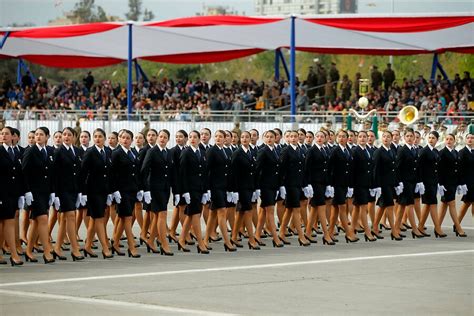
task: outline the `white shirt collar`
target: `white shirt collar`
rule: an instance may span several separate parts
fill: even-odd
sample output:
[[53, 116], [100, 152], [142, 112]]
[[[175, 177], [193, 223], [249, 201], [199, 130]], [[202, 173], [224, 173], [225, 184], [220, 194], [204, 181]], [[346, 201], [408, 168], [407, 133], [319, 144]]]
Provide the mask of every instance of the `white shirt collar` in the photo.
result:
[[94, 146], [100, 154], [101, 150], [104, 150], [105, 153], [105, 147], [103, 148], [98, 147], [100, 146], [94, 145]]
[[198, 152], [196, 151], [200, 149], [198, 148], [196, 148], [191, 145], [189, 146], [193, 151], [194, 153]]
[[120, 145], [120, 146], [124, 151], [127, 155], [129, 150], [130, 149], [126, 149], [124, 146]]
[[294, 145], [290, 143], [289, 145], [295, 150], [298, 148], [298, 145]]
[[427, 144], [428, 148], [432, 151], [433, 151], [434, 147], [433, 147], [429, 144]]
[[88, 147], [84, 145], [81, 144], [81, 148], [85, 151], [89, 148]]
[[267, 144], [268, 147], [272, 150], [274, 150], [276, 148], [274, 144], [274, 146], [271, 146]]
[[317, 147], [320, 151], [324, 149], [324, 145], [322, 146], [321, 146], [317, 143], [315, 143], [315, 147], [316, 145]]
[[37, 143], [35, 144], [40, 151], [43, 149], [46, 149], [46, 146], [41, 147], [43, 146], [41, 146]]
[[71, 149], [72, 145], [70, 146], [67, 145], [67, 144], [63, 143], [63, 145], [68, 151], [70, 147]]
[[250, 152], [250, 145], [248, 148], [244, 148], [246, 147], [242, 145], [241, 148], [245, 151], [243, 152], [248, 153], [249, 150]]
[[382, 147], [388, 151], [392, 150], [391, 149], [391, 148], [386, 147], [383, 143], [382, 146]]
[[162, 148], [161, 146], [157, 145], [157, 146], [160, 150], [161, 151], [168, 149], [166, 147]]
[[367, 145], [363, 147], [362, 145], [358, 144], [358, 145], [361, 149], [365, 151], [367, 149]]
[[249, 148], [254, 149], [256, 146], [257, 145], [249, 144]]
[[344, 147], [340, 144], [337, 145], [341, 148], [341, 150], [343, 151], [348, 148]]
[[6, 151], [8, 152], [8, 149], [11, 148], [12, 148], [13, 151], [13, 147], [11, 146], [9, 146], [5, 143], [4, 143], [2, 144]]

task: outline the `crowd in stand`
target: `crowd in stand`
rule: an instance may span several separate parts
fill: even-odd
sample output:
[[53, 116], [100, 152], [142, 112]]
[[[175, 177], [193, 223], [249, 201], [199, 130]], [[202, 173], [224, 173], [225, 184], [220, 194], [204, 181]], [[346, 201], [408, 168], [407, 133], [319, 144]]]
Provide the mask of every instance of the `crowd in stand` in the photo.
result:
[[[167, 113], [149, 118], [157, 120], [184, 120], [187, 114], [193, 113], [205, 119], [211, 115], [211, 111], [227, 111], [234, 113], [250, 110], [288, 109], [290, 102], [290, 86], [288, 80], [275, 80], [257, 82], [251, 79], [230, 82], [220, 81], [209, 81], [199, 78], [192, 80], [177, 80], [152, 77], [150, 81], [140, 81], [133, 84], [133, 108], [135, 113]], [[127, 95], [126, 86], [106, 80], [97, 83], [90, 71], [81, 81], [67, 80], [58, 84], [51, 84], [46, 78], [40, 77], [35, 81], [28, 72], [23, 76], [19, 84], [12, 83], [5, 74], [0, 87], [0, 110], [4, 119], [29, 118], [36, 117], [38, 110], [45, 119], [54, 111], [83, 110], [83, 116], [92, 119], [114, 118], [119, 120], [127, 108]], [[462, 78], [458, 73], [452, 80], [444, 80], [440, 75], [433, 81], [426, 79], [421, 75], [414, 80], [398, 79], [389, 63], [384, 71], [380, 72], [377, 66], [372, 67], [367, 97], [370, 101], [368, 109], [376, 109], [380, 112], [398, 111], [405, 105], [414, 105], [420, 110], [431, 115], [452, 116], [462, 116], [472, 110], [474, 82], [468, 71], [464, 71]], [[309, 68], [306, 80], [296, 79], [296, 103], [299, 111], [341, 111], [357, 107], [362, 76], [358, 72], [352, 81], [346, 74], [340, 77], [336, 64], [332, 63], [328, 72], [321, 63]]]

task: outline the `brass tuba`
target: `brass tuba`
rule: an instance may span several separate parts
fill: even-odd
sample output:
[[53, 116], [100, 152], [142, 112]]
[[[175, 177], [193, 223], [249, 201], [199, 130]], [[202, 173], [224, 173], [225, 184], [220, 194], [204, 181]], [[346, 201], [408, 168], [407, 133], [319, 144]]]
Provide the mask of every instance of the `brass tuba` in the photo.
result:
[[[353, 109], [352, 108], [348, 111], [356, 117], [357, 121], [362, 122], [366, 120], [377, 112], [377, 111], [378, 110], [374, 109], [365, 114], [361, 113], [359, 113]], [[367, 107], [369, 102], [367, 98], [366, 97], [362, 97], [358, 100], [358, 104], [362, 109], [363, 110]]]
[[410, 125], [416, 122], [419, 118], [419, 113], [418, 109], [414, 106], [409, 105], [411, 106], [406, 106], [401, 109], [398, 116], [400, 122], [406, 125]]

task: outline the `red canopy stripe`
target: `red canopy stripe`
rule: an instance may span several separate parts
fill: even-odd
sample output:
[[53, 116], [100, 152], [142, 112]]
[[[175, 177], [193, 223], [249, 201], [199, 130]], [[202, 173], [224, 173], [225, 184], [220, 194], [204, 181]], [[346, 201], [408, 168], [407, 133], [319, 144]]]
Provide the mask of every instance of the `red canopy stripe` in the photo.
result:
[[244, 57], [259, 53], [265, 51], [261, 49], [247, 49], [243, 50], [222, 51], [214, 52], [210, 52], [192, 53], [180, 54], [157, 56], [152, 56], [140, 58], [142, 59], [157, 62], [169, 63], [178, 64], [195, 64], [206, 63], [221, 62]]
[[122, 26], [121, 24], [109, 23], [90, 23], [88, 24], [82, 24], [66, 26], [48, 27], [41, 27], [15, 31], [11, 31], [10, 37], [25, 38], [62, 38], [80, 36], [109, 31]]
[[19, 57], [23, 59], [36, 64], [39, 64], [50, 67], [67, 68], [91, 68], [107, 66], [117, 64], [125, 61], [124, 60], [113, 58], [94, 57], [76, 56], [54, 55], [24, 55]]
[[201, 27], [205, 26], [226, 25], [250, 25], [270, 23], [279, 21], [284, 18], [266, 18], [239, 16], [234, 16], [230, 15], [228, 16], [205, 16], [191, 17], [181, 18], [170, 20], [158, 22], [154, 22], [144, 25], [147, 26], [174, 27]]
[[463, 16], [455, 17], [451, 16], [449, 17], [365, 17], [343, 18], [310, 18], [305, 20], [309, 22], [337, 28], [361, 31], [374, 32], [391, 32], [396, 33], [409, 32], [421, 32], [438, 30], [462, 25], [474, 22], [474, 16]]

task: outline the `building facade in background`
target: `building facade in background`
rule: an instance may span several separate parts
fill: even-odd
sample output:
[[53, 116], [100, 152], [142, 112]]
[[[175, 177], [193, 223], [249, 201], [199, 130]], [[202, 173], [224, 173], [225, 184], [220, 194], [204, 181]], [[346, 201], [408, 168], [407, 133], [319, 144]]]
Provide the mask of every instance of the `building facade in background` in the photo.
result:
[[357, 0], [255, 0], [255, 11], [256, 15], [287, 15], [294, 14], [303, 15], [326, 14], [351, 13], [357, 13]]

